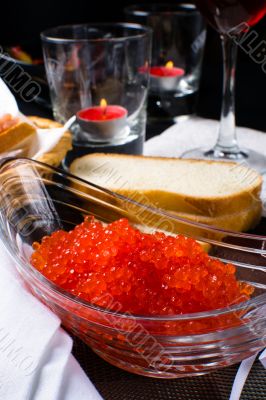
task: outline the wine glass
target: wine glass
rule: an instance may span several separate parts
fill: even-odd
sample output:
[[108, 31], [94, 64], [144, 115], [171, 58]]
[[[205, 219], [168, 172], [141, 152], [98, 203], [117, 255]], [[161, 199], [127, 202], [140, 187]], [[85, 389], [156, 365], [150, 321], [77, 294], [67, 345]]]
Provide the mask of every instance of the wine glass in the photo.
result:
[[223, 97], [219, 133], [217, 142], [213, 149], [208, 150], [204, 149], [196, 149], [186, 152], [183, 156], [186, 158], [208, 158], [229, 161], [227, 160], [243, 162], [260, 171], [266, 170], [266, 157], [252, 150], [239, 148], [237, 139], [235, 125], [235, 74], [237, 50], [237, 43], [236, 38], [242, 34], [259, 21], [266, 13], [266, 0], [202, 0], [195, 0], [199, 9], [206, 18], [212, 27], [218, 31], [221, 37], [223, 50], [224, 72]]

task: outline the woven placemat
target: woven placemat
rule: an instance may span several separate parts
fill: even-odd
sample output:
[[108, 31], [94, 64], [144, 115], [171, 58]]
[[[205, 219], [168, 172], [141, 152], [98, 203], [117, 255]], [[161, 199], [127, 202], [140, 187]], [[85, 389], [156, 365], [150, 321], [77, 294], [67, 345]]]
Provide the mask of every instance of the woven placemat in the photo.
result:
[[[74, 337], [74, 344], [73, 353], [89, 377], [105, 400], [228, 400], [229, 398], [232, 386], [238, 367], [238, 365], [222, 369], [207, 375], [197, 377], [176, 379], [172, 380], [165, 380], [143, 377], [129, 373], [109, 364], [97, 356], [88, 346], [78, 339]], [[242, 394], [241, 400], [266, 400], [266, 375], [265, 370], [259, 361], [256, 361], [248, 378]]]

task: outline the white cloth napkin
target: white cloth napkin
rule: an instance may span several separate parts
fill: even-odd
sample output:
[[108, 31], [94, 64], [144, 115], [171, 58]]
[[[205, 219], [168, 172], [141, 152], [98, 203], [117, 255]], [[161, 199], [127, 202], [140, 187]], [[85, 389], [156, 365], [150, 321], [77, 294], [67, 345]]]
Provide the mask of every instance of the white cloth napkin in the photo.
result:
[[14, 263], [0, 242], [0, 365], [0, 399], [7, 400], [84, 400], [101, 400], [102, 398], [71, 354], [72, 346], [72, 339], [60, 327], [60, 319], [24, 289], [16, 277], [14, 271]]
[[14, 117], [16, 117], [17, 116], [19, 112], [17, 104], [15, 99], [6, 85], [2, 79], [0, 77], [0, 117], [5, 114], [10, 114]]
[[[214, 120], [205, 119], [197, 117], [193, 117], [173, 125], [161, 134], [147, 141], [144, 146], [144, 154], [152, 156], [173, 157], [179, 157], [188, 150], [200, 147], [212, 148], [216, 142], [219, 126], [219, 122]], [[249, 148], [255, 151], [262, 153], [266, 156], [266, 133], [261, 132], [251, 129], [238, 127], [237, 130], [238, 138], [240, 146]], [[241, 394], [247, 378], [257, 356], [255, 355], [242, 362], [240, 366], [234, 382], [229, 400], [240, 400]], [[266, 205], [266, 180], [264, 177], [264, 186], [262, 192], [262, 200]], [[260, 361], [266, 369], [266, 350], [260, 355]], [[264, 207], [264, 216], [266, 211], [266, 207]]]
[[[212, 148], [217, 140], [219, 122], [215, 120], [206, 119], [198, 117], [191, 117], [172, 126], [161, 134], [147, 141], [144, 147], [144, 154], [149, 155], [171, 157], [180, 157], [185, 151], [200, 147]], [[241, 147], [246, 147], [266, 155], [266, 133], [247, 128], [238, 127], [237, 132], [239, 143]]]

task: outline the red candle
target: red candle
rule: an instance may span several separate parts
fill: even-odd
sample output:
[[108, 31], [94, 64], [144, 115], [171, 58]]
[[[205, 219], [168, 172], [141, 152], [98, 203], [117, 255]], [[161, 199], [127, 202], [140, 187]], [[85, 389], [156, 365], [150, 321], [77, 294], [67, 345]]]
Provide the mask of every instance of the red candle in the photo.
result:
[[156, 92], [161, 91], [175, 91], [177, 88], [180, 80], [185, 73], [184, 69], [175, 67], [172, 61], [168, 61], [165, 66], [154, 66], [150, 68], [150, 85], [152, 90]]
[[78, 113], [79, 118], [89, 121], [104, 121], [116, 119], [123, 118], [128, 115], [127, 114], [127, 110], [123, 107], [116, 105], [107, 105], [106, 99], [102, 99], [99, 106], [96, 106], [81, 110]]
[[122, 131], [124, 131], [127, 125], [127, 116], [128, 112], [124, 107], [116, 105], [108, 105], [105, 99], [102, 99], [99, 106], [95, 106], [80, 110], [76, 115], [78, 121], [82, 129], [89, 134], [92, 139], [100, 141], [104, 140], [108, 140], [115, 137], [120, 137]]
[[168, 61], [165, 66], [155, 66], [150, 68], [150, 75], [153, 77], [159, 77], [157, 78], [164, 77], [180, 77], [184, 75], [184, 69], [175, 67], [172, 61]]

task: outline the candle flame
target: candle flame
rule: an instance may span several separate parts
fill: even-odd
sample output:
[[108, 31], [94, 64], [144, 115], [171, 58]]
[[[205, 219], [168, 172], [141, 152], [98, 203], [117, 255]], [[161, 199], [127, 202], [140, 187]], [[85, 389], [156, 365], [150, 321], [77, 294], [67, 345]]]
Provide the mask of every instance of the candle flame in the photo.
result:
[[107, 111], [107, 102], [105, 98], [102, 98], [100, 102], [100, 107], [101, 107], [103, 111], [103, 115], [105, 115]]
[[171, 69], [175, 66], [174, 65], [173, 61], [168, 61], [165, 65], [166, 68]]
[[107, 107], [107, 103], [106, 99], [102, 98], [100, 102], [100, 107], [105, 108]]

